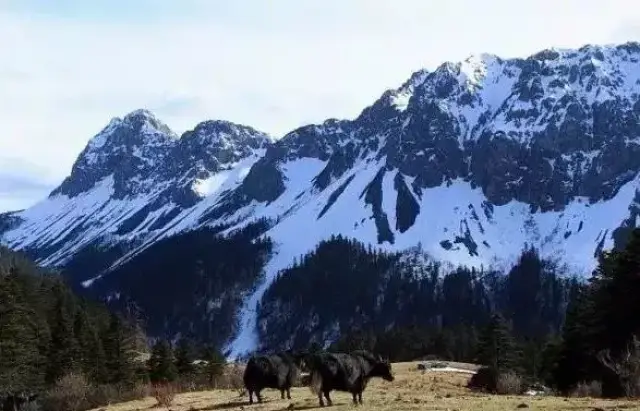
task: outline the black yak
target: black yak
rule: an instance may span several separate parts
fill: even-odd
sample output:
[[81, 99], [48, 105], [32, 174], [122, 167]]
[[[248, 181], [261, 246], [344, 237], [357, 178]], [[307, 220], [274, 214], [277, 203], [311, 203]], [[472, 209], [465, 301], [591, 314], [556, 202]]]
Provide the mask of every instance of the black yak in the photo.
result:
[[265, 388], [273, 388], [281, 390], [281, 398], [284, 399], [286, 391], [287, 399], [291, 399], [290, 390], [299, 374], [299, 369], [304, 358], [304, 354], [279, 353], [281, 354], [254, 356], [250, 358], [245, 369], [243, 379], [245, 387], [249, 394], [249, 402], [253, 405], [253, 393], [255, 393], [259, 403], [263, 401], [260, 391]]
[[310, 369], [311, 375], [310, 390], [318, 396], [320, 406], [324, 406], [323, 394], [329, 405], [333, 405], [329, 394], [331, 390], [346, 391], [352, 393], [354, 404], [362, 404], [362, 393], [372, 377], [380, 377], [387, 381], [393, 381], [394, 377], [391, 371], [391, 363], [366, 351], [355, 351], [350, 354], [340, 353], [321, 353], [313, 355], [308, 358], [307, 365]]

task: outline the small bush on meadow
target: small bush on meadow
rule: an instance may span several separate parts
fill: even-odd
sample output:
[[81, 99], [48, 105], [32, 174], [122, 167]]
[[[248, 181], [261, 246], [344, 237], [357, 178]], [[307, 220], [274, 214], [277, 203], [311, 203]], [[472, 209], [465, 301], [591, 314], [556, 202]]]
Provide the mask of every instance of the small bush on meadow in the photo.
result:
[[158, 384], [154, 384], [152, 390], [152, 395], [156, 400], [158, 406], [163, 407], [169, 407], [173, 402], [177, 393], [176, 387], [170, 383], [162, 383]]
[[512, 372], [503, 373], [498, 375], [496, 387], [496, 392], [501, 395], [518, 395], [522, 393], [522, 387], [523, 385], [521, 377], [516, 374]]
[[104, 384], [91, 387], [91, 389], [87, 396], [87, 403], [88, 407], [95, 408], [103, 406], [107, 406], [118, 401], [119, 393], [116, 387], [109, 385]]
[[481, 367], [470, 379], [467, 385], [467, 388], [476, 391], [486, 392], [493, 393], [497, 391], [498, 374], [496, 370], [490, 367]]
[[63, 377], [57, 382], [53, 388], [48, 391], [43, 402], [43, 409], [46, 411], [80, 411], [86, 408], [87, 404], [87, 398], [91, 388], [85, 376], [78, 373], [72, 373]]
[[571, 393], [570, 396], [573, 397], [583, 398], [587, 397], [592, 398], [598, 398], [602, 397], [602, 384], [597, 381], [592, 381], [590, 382], [582, 382], [577, 385]]

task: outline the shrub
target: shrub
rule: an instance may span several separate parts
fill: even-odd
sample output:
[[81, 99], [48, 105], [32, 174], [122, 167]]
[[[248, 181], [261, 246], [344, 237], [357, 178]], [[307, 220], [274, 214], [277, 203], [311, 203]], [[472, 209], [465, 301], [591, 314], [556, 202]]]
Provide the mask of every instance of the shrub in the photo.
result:
[[92, 386], [88, 394], [86, 403], [89, 408], [96, 408], [110, 405], [116, 403], [138, 400], [151, 396], [151, 391], [149, 386], [141, 383], [132, 386], [122, 385], [108, 385], [108, 384]]
[[119, 393], [115, 386], [104, 384], [106, 385], [101, 385], [93, 386], [87, 396], [87, 405], [92, 408], [96, 408], [102, 406], [107, 406], [114, 402], [118, 402], [119, 397]]
[[152, 390], [149, 384], [138, 383], [133, 386], [129, 387], [120, 387], [119, 394], [119, 402], [123, 402], [143, 399], [152, 395]]
[[71, 373], [61, 378], [47, 394], [43, 402], [43, 407], [45, 411], [80, 411], [87, 406], [87, 397], [90, 391], [90, 386], [85, 376], [77, 373]]
[[244, 368], [237, 364], [225, 366], [221, 373], [221, 374], [214, 378], [213, 384], [212, 388], [227, 389], [232, 389], [240, 391], [244, 389], [244, 383], [243, 378]]
[[470, 379], [467, 385], [468, 388], [472, 390], [493, 393], [497, 392], [498, 375], [497, 371], [490, 367], [481, 367]]
[[598, 398], [602, 397], [602, 384], [597, 381], [592, 381], [588, 383], [586, 382], [582, 382], [578, 384], [570, 394], [571, 397], [581, 397]]
[[173, 384], [167, 383], [157, 384], [153, 385], [152, 392], [153, 396], [156, 400], [158, 406], [165, 407], [169, 407], [173, 402], [175, 398], [176, 394], [176, 389]]
[[598, 353], [597, 357], [601, 364], [614, 373], [618, 378], [624, 392], [625, 396], [633, 398], [640, 397], [640, 338], [633, 334], [631, 341], [627, 345], [626, 351], [621, 352], [618, 356], [612, 356], [610, 350], [604, 350]]
[[498, 375], [496, 387], [496, 392], [501, 395], [517, 395], [522, 393], [522, 379], [516, 374], [512, 372], [506, 372]]

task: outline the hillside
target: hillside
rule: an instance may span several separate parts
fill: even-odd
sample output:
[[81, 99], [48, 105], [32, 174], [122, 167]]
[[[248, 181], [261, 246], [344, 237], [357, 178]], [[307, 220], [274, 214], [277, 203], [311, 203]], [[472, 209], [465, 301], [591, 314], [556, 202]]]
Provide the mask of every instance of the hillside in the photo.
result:
[[[216, 229], [217, 234], [234, 238], [238, 231], [258, 222], [266, 226], [255, 232], [270, 239], [269, 258], [248, 258], [262, 263], [260, 274], [250, 273], [234, 286], [233, 307], [223, 310], [234, 339], [222, 336], [235, 354], [257, 347], [259, 304], [275, 279], [296, 260], [313, 252], [320, 242], [338, 234], [389, 252], [402, 252], [419, 244], [431, 261], [507, 272], [527, 246], [535, 246], [542, 257], [566, 263], [571, 273], [586, 275], [595, 267], [598, 252], [622, 244], [629, 229], [635, 227], [640, 204], [637, 175], [640, 170], [640, 43], [629, 43], [612, 46], [587, 46], [574, 50], [547, 49], [524, 59], [505, 59], [484, 53], [457, 63], [446, 62], [433, 71], [419, 70], [397, 89], [387, 91], [355, 119], [327, 121], [298, 128], [277, 140], [253, 128], [220, 120], [203, 122], [179, 137], [149, 111], [139, 110], [113, 120], [92, 139], [77, 159], [68, 178], [45, 199], [27, 210], [0, 215], [0, 240], [9, 247], [25, 251], [43, 265], [61, 267], [80, 286], [104, 299], [133, 298], [143, 287], [139, 281], [135, 293], [131, 281], [105, 280], [133, 266], [144, 272], [136, 259], [192, 230]], [[219, 304], [219, 293], [201, 297], [200, 304]], [[153, 280], [145, 280], [150, 292], [166, 292], [153, 289]], [[209, 276], [217, 276], [213, 267], [204, 267]], [[221, 321], [212, 314], [210, 322]]]
[[104, 384], [122, 384], [134, 377], [134, 358], [147, 350], [145, 335], [135, 324], [110, 312], [102, 305], [89, 301], [74, 294], [58, 275], [39, 268], [22, 255], [0, 246], [0, 353], [0, 398], [23, 391], [41, 393], [71, 371], [84, 373], [92, 382]]

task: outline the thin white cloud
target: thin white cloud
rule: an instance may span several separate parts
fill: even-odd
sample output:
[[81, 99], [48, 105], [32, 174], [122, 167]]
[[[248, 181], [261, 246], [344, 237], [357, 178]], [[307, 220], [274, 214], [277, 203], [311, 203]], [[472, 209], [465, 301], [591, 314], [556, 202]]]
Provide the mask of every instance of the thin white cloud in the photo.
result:
[[[206, 119], [217, 118], [244, 123], [279, 136], [297, 126], [331, 117], [352, 118], [379, 96], [385, 89], [398, 86], [414, 71], [424, 67], [432, 69], [446, 60], [461, 60], [471, 53], [490, 52], [507, 57], [524, 56], [549, 46], [578, 47], [586, 43], [620, 42], [619, 27], [640, 20], [640, 10], [632, 0], [595, 1], [585, 0], [518, 2], [511, 0], [476, 1], [470, 0], [429, 1], [421, 0], [372, 1], [368, 0], [279, 1], [241, 0], [231, 2], [195, 0], [158, 0], [154, 13], [141, 13], [149, 2], [98, 1], [93, 14], [83, 9], [65, 16], [64, 11], [27, 14], [25, 7], [0, 10], [0, 125], [0, 159], [9, 154], [42, 166], [47, 179], [62, 180], [88, 139], [112, 118], [142, 106], [153, 110], [179, 133]], [[137, 5], [138, 13], [126, 19], [128, 3]]]

